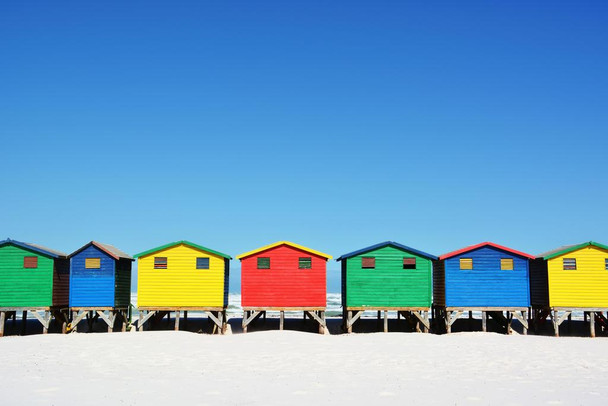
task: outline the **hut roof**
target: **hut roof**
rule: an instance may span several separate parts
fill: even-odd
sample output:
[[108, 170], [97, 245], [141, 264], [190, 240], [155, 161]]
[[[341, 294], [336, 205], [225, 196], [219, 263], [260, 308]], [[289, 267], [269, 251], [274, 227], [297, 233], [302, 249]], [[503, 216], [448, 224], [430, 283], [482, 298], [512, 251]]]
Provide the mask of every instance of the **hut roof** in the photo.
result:
[[264, 251], [283, 245], [291, 246], [291, 247], [305, 251], [327, 259], [332, 259], [332, 256], [303, 246], [292, 242], [286, 241], [281, 241], [264, 246], [254, 250], [246, 252], [235, 257], [240, 260], [260, 252]]
[[133, 258], [129, 255], [115, 247], [111, 245], [98, 242], [92, 241], [82, 247], [69, 255], [70, 258], [92, 245], [96, 247], [110, 256], [116, 260], [123, 259], [128, 259], [133, 260]]
[[227, 259], [233, 259], [228, 255], [208, 248], [185, 240], [179, 240], [181, 241], [172, 242], [149, 250], [141, 252], [135, 255], [134, 254], [134, 258], [139, 258], [168, 248], [182, 244], [207, 252], [220, 256]]
[[591, 241], [583, 243], [565, 246], [560, 247], [553, 250], [548, 251], [538, 255], [537, 258], [541, 258], [546, 260], [583, 248], [587, 246], [595, 246], [603, 249], [608, 250], [608, 246], [596, 242]]
[[392, 246], [411, 253], [433, 260], [439, 259], [435, 256], [412, 248], [392, 241], [384, 241], [386, 242], [379, 243], [341, 256], [335, 261], [339, 261], [381, 248], [388, 246]]
[[34, 251], [44, 255], [49, 256], [53, 258], [65, 258], [68, 256], [65, 253], [42, 246], [37, 244], [27, 243], [21, 242], [7, 238], [6, 240], [0, 241], [0, 246], [5, 245], [12, 244], [16, 246]]
[[459, 250], [448, 253], [441, 256], [438, 258], [441, 260], [447, 259], [476, 249], [481, 248], [485, 246], [489, 246], [516, 255], [524, 257], [530, 259], [536, 258], [532, 255], [522, 252], [503, 246], [490, 242], [482, 242], [482, 243], [466, 247]]

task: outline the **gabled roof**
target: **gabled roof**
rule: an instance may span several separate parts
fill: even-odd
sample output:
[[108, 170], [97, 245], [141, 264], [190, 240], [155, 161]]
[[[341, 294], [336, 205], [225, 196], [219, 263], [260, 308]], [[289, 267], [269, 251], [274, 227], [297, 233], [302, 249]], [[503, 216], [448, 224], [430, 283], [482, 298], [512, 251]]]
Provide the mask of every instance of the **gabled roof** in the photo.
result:
[[587, 246], [593, 246], [607, 250], [608, 250], [608, 246], [596, 242], [590, 241], [584, 243], [560, 247], [553, 250], [548, 251], [538, 255], [537, 258], [541, 258], [546, 260], [583, 248]]
[[116, 260], [123, 259], [128, 259], [133, 260], [133, 258], [129, 255], [115, 247], [111, 245], [98, 242], [94, 241], [91, 241], [68, 256], [70, 258], [92, 245], [96, 247], [100, 250], [104, 252]]
[[0, 242], [0, 246], [10, 244], [26, 249], [54, 258], [66, 258], [67, 254], [36, 244], [20, 242], [15, 240], [7, 239]]
[[229, 255], [222, 253], [218, 251], [212, 250], [203, 246], [195, 244], [191, 242], [185, 240], [181, 240], [175, 242], [169, 243], [134, 255], [134, 258], [138, 258], [172, 247], [182, 244], [213, 254], [220, 256], [227, 259], [233, 259]]
[[271, 249], [282, 245], [286, 245], [304, 251], [323, 257], [327, 259], [332, 259], [332, 256], [303, 246], [301, 245], [286, 241], [281, 241], [265, 246], [259, 248], [251, 251], [246, 252], [235, 257], [240, 260], [246, 257], [248, 257], [257, 253]]
[[447, 259], [449, 258], [484, 247], [484, 246], [488, 246], [516, 255], [524, 257], [530, 259], [534, 259], [535, 257], [529, 254], [514, 250], [510, 248], [503, 246], [490, 242], [484, 242], [479, 244], [478, 244], [460, 249], [461, 250], [454, 251], [443, 255], [438, 258], [441, 260]]
[[392, 246], [411, 253], [417, 255], [433, 260], [439, 259], [435, 256], [412, 248], [392, 241], [388, 241], [380, 243], [340, 256], [336, 261], [341, 261], [341, 260], [353, 257], [371, 251], [388, 246]]

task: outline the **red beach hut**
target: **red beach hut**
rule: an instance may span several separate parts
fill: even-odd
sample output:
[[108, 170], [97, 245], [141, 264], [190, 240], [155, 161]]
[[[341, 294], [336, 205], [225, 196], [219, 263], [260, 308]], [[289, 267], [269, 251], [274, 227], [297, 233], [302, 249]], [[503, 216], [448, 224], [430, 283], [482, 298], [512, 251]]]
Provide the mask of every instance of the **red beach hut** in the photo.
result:
[[241, 261], [241, 297], [244, 314], [243, 321], [243, 331], [247, 332], [247, 326], [254, 320], [268, 311], [280, 311], [280, 328], [283, 329], [284, 311], [301, 311], [319, 323], [319, 332], [325, 332], [325, 326], [324, 314], [326, 307], [326, 265], [331, 256], [291, 242], [281, 241], [242, 254], [235, 257]]

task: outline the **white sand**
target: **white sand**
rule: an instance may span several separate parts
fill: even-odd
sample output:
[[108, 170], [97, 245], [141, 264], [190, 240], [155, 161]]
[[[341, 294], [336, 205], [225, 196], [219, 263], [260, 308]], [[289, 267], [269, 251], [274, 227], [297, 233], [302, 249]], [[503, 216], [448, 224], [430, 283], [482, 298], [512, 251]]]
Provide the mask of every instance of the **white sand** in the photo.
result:
[[608, 339], [503, 335], [488, 333], [462, 333], [442, 336], [410, 333], [381, 333], [332, 336], [290, 331], [273, 331], [221, 336], [168, 331], [148, 331], [141, 333], [95, 333], [89, 334], [12, 336], [0, 339], [1, 404], [118, 404], [122, 405], [191, 404], [366, 404], [535, 404], [606, 404], [608, 400]]

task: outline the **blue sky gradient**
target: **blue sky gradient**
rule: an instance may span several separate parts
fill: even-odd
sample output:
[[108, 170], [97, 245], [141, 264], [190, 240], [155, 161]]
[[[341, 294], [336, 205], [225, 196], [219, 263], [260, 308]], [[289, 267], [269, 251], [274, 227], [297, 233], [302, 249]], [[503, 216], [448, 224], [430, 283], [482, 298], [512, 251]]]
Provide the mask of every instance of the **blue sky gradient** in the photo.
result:
[[[319, 2], [315, 1], [265, 2], [140, 2], [13, 2], [0, 4], [0, 161], [4, 168], [0, 206], [0, 235], [71, 252], [93, 238], [133, 253], [183, 238], [233, 255], [279, 240], [290, 240], [337, 256], [380, 241], [394, 240], [436, 255], [488, 239], [533, 254], [561, 245], [591, 240], [607, 243], [608, 49], [608, 2], [600, 1]], [[339, 266], [332, 260], [329, 279], [337, 280]]]

